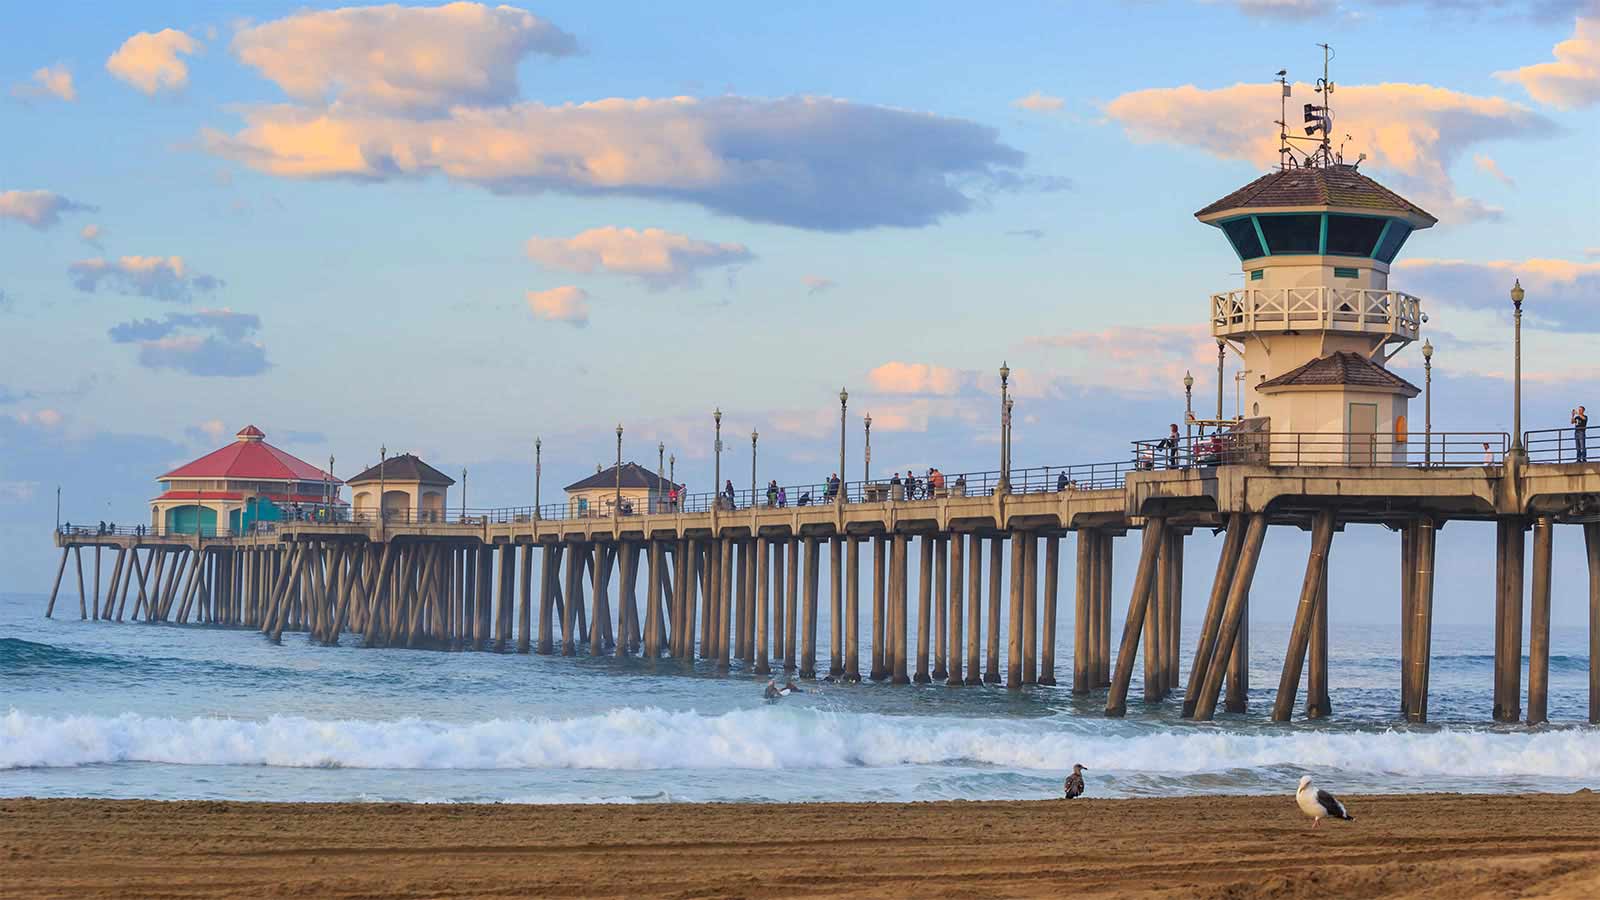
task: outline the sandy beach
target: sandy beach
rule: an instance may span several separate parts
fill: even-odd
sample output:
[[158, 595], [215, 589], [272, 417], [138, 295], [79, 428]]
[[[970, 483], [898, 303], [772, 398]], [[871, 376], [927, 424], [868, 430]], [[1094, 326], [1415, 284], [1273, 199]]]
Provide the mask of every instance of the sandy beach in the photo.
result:
[[565, 806], [236, 803], [13, 799], [0, 801], [1, 895], [21, 897], [321, 897], [632, 896], [701, 897], [812, 896], [1040, 896], [1055, 895], [1211, 897], [1592, 897], [1600, 895], [1600, 796], [1586, 791], [1570, 795], [1394, 795], [1347, 798], [1356, 822], [1326, 822], [1313, 833], [1288, 795], [1271, 797], [880, 804]]

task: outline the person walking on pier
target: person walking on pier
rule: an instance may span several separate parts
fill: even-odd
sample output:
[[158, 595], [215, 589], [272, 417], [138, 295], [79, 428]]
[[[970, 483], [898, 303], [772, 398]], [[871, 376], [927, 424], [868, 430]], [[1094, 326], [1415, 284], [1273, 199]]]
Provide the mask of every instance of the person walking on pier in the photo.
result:
[[723, 490], [725, 508], [729, 510], [735, 509], [735, 490], [730, 480], [725, 481], [725, 486]]
[[898, 471], [895, 471], [890, 481], [890, 500], [898, 500], [904, 498], [904, 487]]
[[1585, 407], [1581, 405], [1572, 411], [1571, 422], [1573, 426], [1576, 449], [1576, 461], [1581, 462], [1587, 462], [1586, 432], [1587, 426], [1587, 417]]

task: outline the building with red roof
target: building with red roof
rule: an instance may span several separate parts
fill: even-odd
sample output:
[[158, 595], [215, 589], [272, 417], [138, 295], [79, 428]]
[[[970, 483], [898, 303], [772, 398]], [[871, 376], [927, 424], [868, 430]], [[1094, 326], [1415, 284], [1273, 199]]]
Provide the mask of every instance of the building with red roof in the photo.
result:
[[256, 523], [301, 517], [325, 518], [344, 505], [338, 494], [342, 482], [329, 472], [310, 464], [265, 441], [266, 434], [251, 424], [237, 432], [234, 442], [158, 477], [163, 492], [151, 501], [151, 526], [159, 532], [214, 535], [248, 533]]

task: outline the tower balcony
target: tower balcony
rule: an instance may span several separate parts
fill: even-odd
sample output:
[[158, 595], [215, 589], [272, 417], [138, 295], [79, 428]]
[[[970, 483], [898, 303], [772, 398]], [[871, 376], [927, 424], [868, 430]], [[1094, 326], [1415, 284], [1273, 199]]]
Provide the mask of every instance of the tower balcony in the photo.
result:
[[1380, 343], [1414, 341], [1418, 336], [1422, 316], [1420, 298], [1400, 291], [1322, 286], [1281, 289], [1237, 289], [1211, 296], [1211, 323], [1214, 337], [1241, 339], [1251, 334], [1324, 331], [1340, 333], [1372, 335], [1381, 338]]

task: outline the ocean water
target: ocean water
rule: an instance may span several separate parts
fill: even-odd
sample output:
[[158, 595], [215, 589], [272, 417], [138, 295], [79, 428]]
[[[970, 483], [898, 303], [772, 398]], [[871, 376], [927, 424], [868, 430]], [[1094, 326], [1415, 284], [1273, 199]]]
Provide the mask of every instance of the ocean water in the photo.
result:
[[[1428, 726], [1398, 722], [1398, 629], [1333, 623], [1329, 680], [1335, 716], [1319, 724], [1268, 722], [1288, 629], [1286, 623], [1252, 622], [1251, 712], [1193, 724], [1178, 717], [1179, 696], [1149, 707], [1141, 701], [1138, 664], [1126, 719], [1103, 718], [1104, 691], [1076, 699], [1066, 686], [1025, 688], [816, 684], [813, 691], [769, 705], [761, 700], [762, 681], [743, 671], [724, 678], [679, 662], [361, 649], [352, 635], [338, 648], [315, 646], [296, 634], [275, 646], [253, 631], [203, 627], [82, 622], [73, 616], [44, 620], [42, 595], [0, 593], [0, 795], [264, 800], [458, 802], [874, 801], [1037, 798], [1057, 795], [1064, 772], [1083, 762], [1095, 796], [1279, 792], [1307, 773], [1343, 791], [1567, 791], [1600, 784], [1600, 732], [1582, 724], [1587, 708], [1586, 634], [1559, 628], [1552, 634], [1551, 726], [1490, 726], [1491, 627], [1436, 628]], [[1070, 615], [1057, 639], [1057, 675], [1071, 681]], [[1195, 636], [1184, 637], [1185, 666]]]

